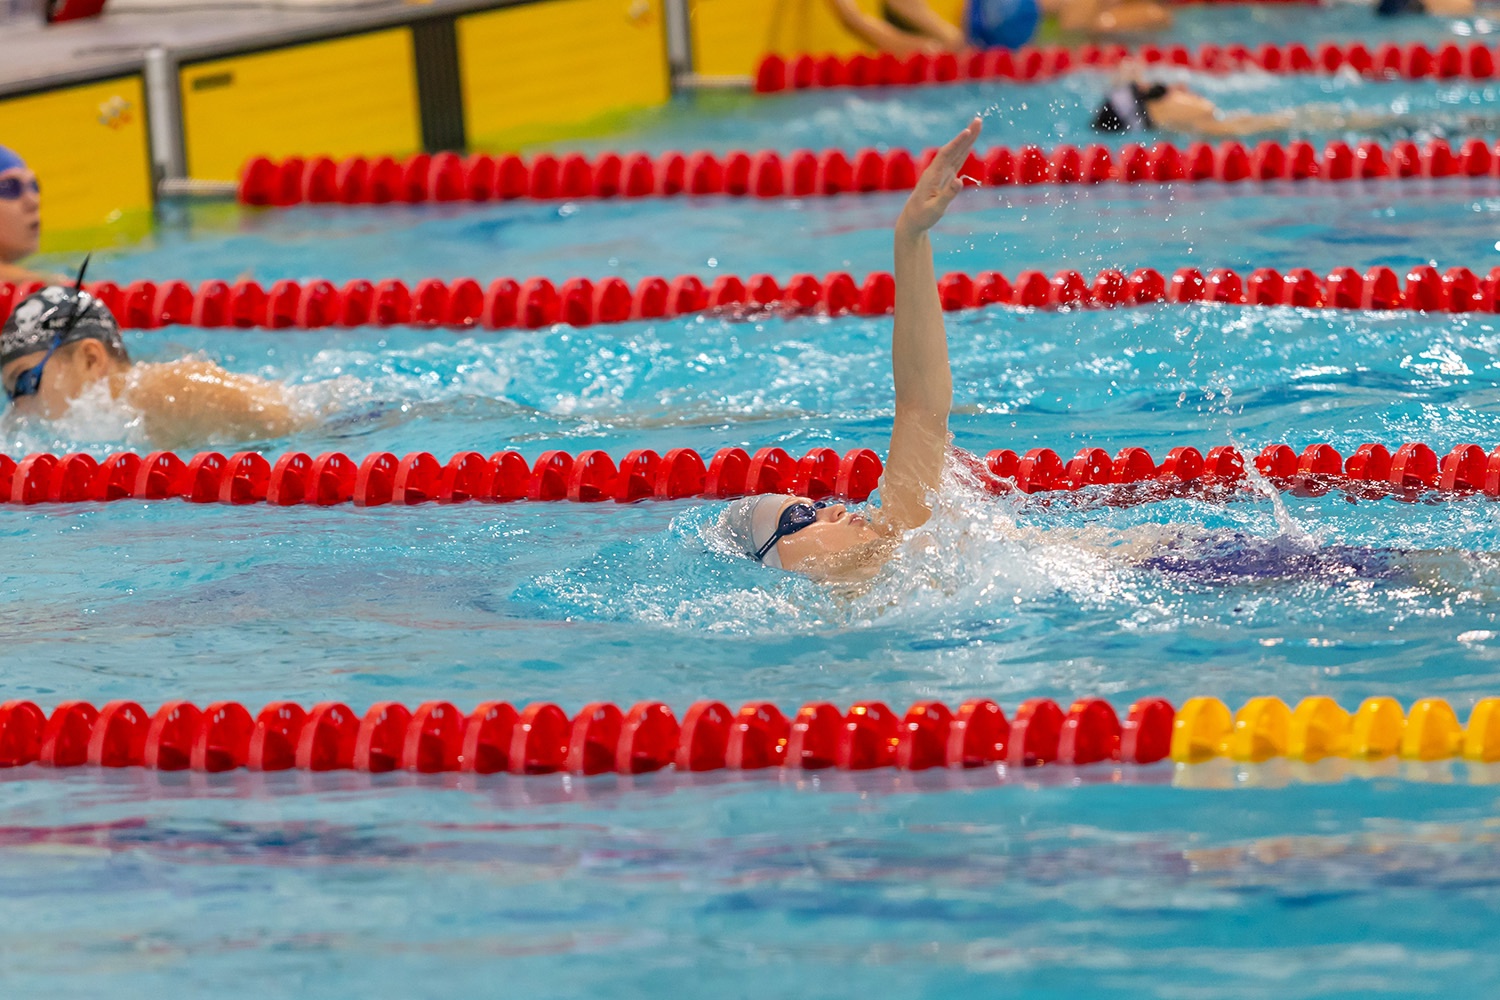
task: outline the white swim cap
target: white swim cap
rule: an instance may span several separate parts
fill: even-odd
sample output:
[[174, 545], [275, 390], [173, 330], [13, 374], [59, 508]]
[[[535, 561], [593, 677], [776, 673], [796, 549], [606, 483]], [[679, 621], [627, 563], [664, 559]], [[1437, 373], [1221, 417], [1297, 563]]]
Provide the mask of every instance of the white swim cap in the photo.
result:
[[[783, 494], [764, 494], [740, 499], [732, 503], [723, 516], [720, 523], [736, 545], [752, 558], [774, 535], [778, 526], [780, 510], [791, 497]], [[776, 546], [772, 546], [761, 561], [766, 565], [779, 569], [783, 568]]]

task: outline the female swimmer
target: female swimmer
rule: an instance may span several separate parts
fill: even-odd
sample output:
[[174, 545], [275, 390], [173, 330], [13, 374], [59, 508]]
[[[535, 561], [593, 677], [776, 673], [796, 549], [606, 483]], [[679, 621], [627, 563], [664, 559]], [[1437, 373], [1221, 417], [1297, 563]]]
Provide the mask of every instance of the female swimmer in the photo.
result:
[[1163, 130], [1211, 136], [1244, 136], [1261, 132], [1286, 130], [1296, 117], [1289, 111], [1263, 115], [1240, 113], [1225, 115], [1207, 98], [1194, 92], [1184, 84], [1146, 84], [1133, 80], [1111, 91], [1097, 110], [1092, 122], [1092, 129], [1102, 132], [1126, 132]]
[[52, 276], [37, 274], [19, 265], [21, 261], [37, 252], [41, 234], [41, 205], [40, 186], [37, 176], [17, 154], [0, 145], [0, 281], [21, 282], [36, 280], [54, 280]]
[[1223, 112], [1208, 98], [1195, 92], [1184, 83], [1152, 84], [1131, 80], [1112, 90], [1097, 109], [1091, 124], [1094, 131], [1116, 133], [1162, 130], [1211, 137], [1240, 137], [1270, 132], [1284, 132], [1294, 128], [1313, 130], [1364, 130], [1406, 123], [1406, 117], [1386, 112], [1351, 111], [1326, 105], [1309, 105], [1269, 113]]
[[825, 580], [854, 580], [871, 578], [891, 556], [903, 534], [926, 523], [931, 513], [930, 494], [938, 488], [949, 448], [948, 420], [953, 394], [945, 328], [928, 232], [940, 220], [963, 185], [957, 173], [981, 132], [982, 124], [977, 118], [942, 148], [918, 181], [893, 229], [896, 296], [892, 343], [895, 413], [879, 506], [868, 520], [838, 504], [820, 505], [805, 497], [762, 495], [735, 501], [726, 512], [720, 524], [739, 549], [763, 564]]

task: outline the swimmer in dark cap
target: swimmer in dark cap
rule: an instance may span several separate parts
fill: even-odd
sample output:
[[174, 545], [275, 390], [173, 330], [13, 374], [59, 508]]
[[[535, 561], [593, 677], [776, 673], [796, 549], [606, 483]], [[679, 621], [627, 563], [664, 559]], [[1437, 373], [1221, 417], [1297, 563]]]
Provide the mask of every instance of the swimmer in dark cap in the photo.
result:
[[1223, 112], [1209, 99], [1182, 83], [1148, 83], [1130, 76], [1134, 66], [1124, 66], [1124, 82], [1110, 91], [1095, 113], [1091, 125], [1095, 131], [1110, 133], [1139, 133], [1160, 130], [1209, 137], [1240, 137], [1269, 132], [1285, 132], [1293, 128], [1326, 131], [1347, 129], [1364, 131], [1395, 126], [1411, 127], [1420, 123], [1408, 115], [1387, 110], [1348, 109], [1328, 104], [1309, 104], [1269, 113]]
[[132, 363], [124, 346], [118, 325], [108, 308], [81, 288], [81, 277], [73, 287], [50, 286], [23, 299], [0, 329], [0, 382], [16, 415], [52, 420], [62, 417], [79, 398], [90, 392], [124, 403], [139, 414], [148, 439], [161, 448], [192, 446], [212, 441], [247, 441], [281, 437], [297, 429], [302, 422], [284, 385], [226, 371], [211, 362], [190, 360], [154, 364]]
[[821, 506], [806, 497], [767, 495], [748, 497], [731, 504], [719, 524], [732, 546], [760, 564], [834, 581], [866, 579], [874, 575], [891, 556], [904, 533], [925, 524], [931, 515], [931, 496], [938, 489], [949, 452], [948, 421], [953, 395], [945, 327], [928, 232], [941, 218], [964, 184], [957, 174], [983, 128], [977, 118], [941, 149], [917, 182], [894, 227], [895, 305], [892, 340], [895, 414], [878, 509], [868, 519], [837, 504]]
[[1207, 98], [1194, 92], [1184, 84], [1153, 84], [1131, 81], [1112, 90], [1098, 108], [1091, 124], [1095, 131], [1114, 133], [1143, 132], [1160, 130], [1219, 137], [1245, 136], [1263, 132], [1287, 130], [1298, 118], [1298, 113], [1291, 110], [1267, 114], [1223, 113]]

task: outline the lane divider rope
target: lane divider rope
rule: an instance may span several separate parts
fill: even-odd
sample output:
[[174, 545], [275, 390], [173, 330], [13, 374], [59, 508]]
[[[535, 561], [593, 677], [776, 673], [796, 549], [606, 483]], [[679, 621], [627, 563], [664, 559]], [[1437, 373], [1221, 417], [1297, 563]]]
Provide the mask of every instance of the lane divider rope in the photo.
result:
[[[870, 449], [813, 448], [798, 460], [779, 447], [760, 448], [754, 455], [731, 446], [720, 450], [707, 463], [694, 449], [634, 450], [617, 462], [603, 450], [543, 452], [532, 464], [516, 451], [458, 453], [444, 463], [428, 452], [370, 454], [358, 463], [341, 453], [287, 453], [274, 460], [256, 452], [203, 452], [185, 460], [171, 452], [115, 453], [101, 462], [86, 454], [32, 454], [17, 460], [0, 454], [0, 503], [28, 506], [36, 504], [178, 499], [194, 503], [367, 506], [470, 502], [555, 501], [628, 503], [648, 499], [724, 498], [769, 493], [863, 501], [877, 488], [883, 469], [880, 457]], [[1114, 457], [1102, 448], [1084, 446], [1069, 460], [1050, 448], [992, 450], [983, 458], [955, 450], [974, 479], [992, 493], [1055, 493], [1110, 486], [1100, 499], [1114, 505], [1130, 505], [1183, 496], [1222, 501], [1245, 487], [1247, 465], [1240, 450], [1224, 444], [1203, 452], [1191, 446], [1172, 447], [1159, 464], [1144, 447], [1123, 447]], [[1441, 458], [1425, 443], [1409, 442], [1392, 451], [1380, 443], [1364, 443], [1346, 458], [1326, 442], [1309, 445], [1299, 453], [1286, 444], [1268, 444], [1253, 460], [1254, 467], [1276, 489], [1309, 497], [1337, 490], [1366, 499], [1482, 496], [1500, 500], [1500, 447], [1488, 453], [1476, 444], [1459, 444]]]
[[672, 768], [688, 772], [765, 769], [840, 770], [1066, 766], [1105, 764], [1199, 763], [1219, 756], [1250, 763], [1283, 757], [1314, 761], [1325, 758], [1500, 761], [1500, 698], [1481, 698], [1464, 726], [1442, 698], [1421, 698], [1406, 713], [1393, 697], [1369, 697], [1352, 714], [1327, 697], [1308, 697], [1293, 710], [1277, 697], [1256, 697], [1232, 714], [1218, 698], [1192, 697], [1177, 711], [1166, 699], [1150, 697], [1132, 703], [1122, 719], [1110, 703], [1099, 698], [1081, 698], [1065, 709], [1049, 698], [1023, 701], [1009, 718], [993, 699], [974, 698], [953, 709], [939, 701], [920, 701], [900, 715], [878, 700], [856, 702], [845, 712], [827, 701], [805, 704], [789, 717], [770, 701], [750, 701], [735, 712], [719, 701], [697, 701], [679, 719], [665, 703], [646, 701], [624, 709], [606, 701], [587, 704], [572, 718], [553, 703], [533, 703], [519, 709], [504, 701], [483, 702], [467, 714], [448, 701], [426, 702], [413, 710], [394, 700], [375, 703], [361, 716], [342, 703], [325, 702], [306, 709], [288, 700], [270, 703], [254, 714], [237, 701], [221, 701], [200, 708], [186, 700], [169, 701], [150, 713], [135, 701], [119, 700], [97, 707], [85, 701], [63, 701], [49, 715], [29, 700], [0, 703], [0, 767], [138, 767], [166, 771], [284, 770], [390, 772], [637, 774]]
[[1264, 44], [1255, 48], [1241, 44], [1221, 45], [1209, 43], [1192, 50], [1183, 45], [1143, 45], [1133, 50], [1121, 45], [1087, 45], [1074, 49], [1047, 46], [975, 51], [964, 55], [917, 53], [903, 59], [891, 54], [802, 54], [788, 57], [773, 53], [762, 57], [754, 75], [754, 91], [763, 94], [812, 89], [916, 86], [988, 81], [1043, 82], [1072, 72], [1112, 70], [1128, 57], [1150, 66], [1162, 66], [1211, 73], [1258, 71], [1279, 75], [1351, 72], [1373, 79], [1491, 80], [1496, 76], [1496, 49], [1477, 41], [1464, 46], [1451, 41], [1434, 49], [1422, 42], [1379, 44], [1373, 49], [1357, 41], [1349, 43], [1326, 42], [1311, 48], [1301, 42]]
[[[408, 325], [495, 329], [543, 329], [559, 324], [580, 327], [711, 313], [733, 319], [755, 318], [765, 313], [878, 316], [893, 312], [896, 282], [889, 272], [873, 272], [859, 282], [849, 272], [832, 272], [821, 278], [804, 272], [782, 282], [770, 275], [719, 275], [707, 285], [695, 275], [643, 277], [633, 288], [621, 278], [572, 278], [558, 285], [546, 278], [496, 279], [486, 288], [474, 279], [426, 279], [411, 287], [401, 280], [352, 280], [340, 288], [326, 280], [276, 281], [269, 290], [251, 280], [203, 282], [195, 289], [183, 281], [96, 282], [87, 287], [128, 330], [178, 325], [206, 328], [310, 329]], [[1346, 266], [1322, 275], [1310, 269], [1256, 269], [1246, 278], [1233, 269], [1179, 268], [1168, 276], [1152, 268], [1102, 270], [1091, 280], [1075, 270], [1019, 272], [1013, 281], [998, 271], [945, 274], [937, 283], [943, 308], [951, 312], [998, 305], [1038, 309], [1111, 308], [1165, 304], [1216, 303], [1230, 305], [1459, 313], [1500, 311], [1500, 266], [1481, 277], [1466, 267], [1412, 267], [1403, 280], [1390, 267], [1374, 266], [1362, 273]], [[8, 315], [14, 304], [43, 286], [38, 281], [16, 286], [0, 282], [0, 315]]]
[[813, 448], [799, 460], [778, 447], [761, 448], [753, 456], [741, 448], [722, 448], [707, 463], [694, 449], [672, 449], [662, 455], [651, 449], [633, 450], [618, 462], [602, 450], [587, 450], [575, 456], [560, 450], [544, 451], [532, 464], [516, 451], [458, 453], [444, 463], [428, 452], [370, 454], [357, 463], [342, 453], [287, 453], [273, 460], [257, 452], [201, 453], [187, 459], [166, 451], [141, 456], [130, 452], [115, 453], [100, 463], [87, 454], [32, 454], [17, 461], [0, 454], [0, 501], [22, 504], [180, 499], [195, 503], [331, 506], [350, 502], [358, 507], [470, 502], [556, 501], [628, 503], [646, 499], [727, 498], [760, 492], [864, 501], [875, 489], [884, 468], [877, 454], [869, 449], [853, 449], [842, 455], [830, 448]]
[[[250, 159], [242, 169], [237, 189], [238, 202], [252, 206], [315, 204], [365, 205], [700, 196], [787, 198], [909, 191], [935, 151], [866, 148], [849, 155], [839, 150], [695, 152], [601, 154], [591, 160], [579, 153], [533, 157], [418, 153], [399, 161], [390, 157]], [[1248, 150], [1241, 142], [1142, 145], [1129, 143], [1114, 154], [1105, 145], [999, 148], [971, 155], [962, 172], [990, 186], [1054, 184], [1159, 183], [1391, 179], [1496, 176], [1497, 152], [1482, 139], [1470, 138], [1456, 150], [1444, 139], [1434, 139], [1422, 146], [1405, 139], [1388, 146], [1369, 140], [1352, 147], [1341, 139], [1329, 143], [1321, 153], [1309, 142], [1264, 140]]]

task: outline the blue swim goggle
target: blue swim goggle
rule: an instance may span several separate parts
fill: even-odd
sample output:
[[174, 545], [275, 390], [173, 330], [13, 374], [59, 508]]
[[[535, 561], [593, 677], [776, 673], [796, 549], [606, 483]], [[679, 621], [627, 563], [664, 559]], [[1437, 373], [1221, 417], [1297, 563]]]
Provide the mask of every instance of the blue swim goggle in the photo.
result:
[[[50, 346], [41, 361], [36, 365], [21, 372], [13, 386], [6, 389], [8, 397], [12, 402], [24, 397], [36, 394], [40, 388], [45, 366], [47, 362], [61, 345], [65, 330], [54, 335]], [[67, 328], [71, 330], [72, 320]]]

